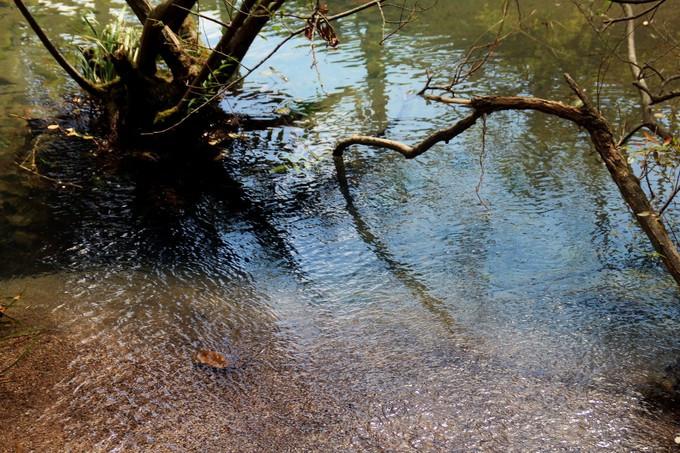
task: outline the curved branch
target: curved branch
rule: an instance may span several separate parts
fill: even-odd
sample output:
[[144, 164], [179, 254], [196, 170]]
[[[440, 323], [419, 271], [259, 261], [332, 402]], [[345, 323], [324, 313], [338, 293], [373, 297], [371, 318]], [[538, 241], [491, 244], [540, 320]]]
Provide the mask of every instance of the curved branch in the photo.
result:
[[459, 135], [474, 125], [477, 119], [481, 117], [483, 113], [476, 110], [475, 111], [452, 126], [448, 128], [437, 131], [414, 146], [411, 146], [392, 140], [360, 135], [354, 135], [339, 142], [336, 147], [333, 153], [334, 156], [341, 156], [348, 147], [356, 144], [360, 144], [375, 147], [384, 147], [398, 152], [408, 159], [414, 158], [425, 152], [439, 142], [447, 142]]
[[680, 97], [680, 90], [674, 90], [669, 92], [663, 93], [656, 95], [652, 93], [647, 87], [643, 87], [638, 83], [634, 83], [635, 86], [641, 89], [646, 92], [649, 96], [650, 100], [650, 105], [654, 105], [665, 102], [672, 99]]
[[517, 96], [487, 96], [468, 99], [446, 98], [446, 103], [462, 105], [473, 109], [472, 113], [459, 121], [451, 127], [439, 130], [430, 135], [418, 144], [411, 146], [392, 140], [369, 136], [355, 135], [339, 141], [332, 153], [336, 156], [341, 156], [347, 148], [353, 145], [365, 145], [375, 147], [384, 147], [398, 152], [410, 159], [418, 156], [430, 149], [434, 145], [441, 142], [447, 142], [459, 135], [474, 125], [481, 116], [503, 110], [534, 110], [563, 118], [581, 125], [592, 119], [592, 115], [583, 110], [560, 102], [537, 98]]
[[[662, 4], [666, 2], [666, 0], [655, 0], [659, 2], [658, 3], [634, 15], [630, 14], [626, 14], [626, 16], [612, 19], [609, 19], [604, 22], [605, 26], [609, 26], [615, 23], [633, 20], [638, 19], [644, 16], [649, 13], [655, 12], [659, 9]], [[628, 4], [626, 7], [630, 7]]]
[[104, 90], [87, 80], [71, 65], [50, 40], [28, 10], [22, 0], [14, 0], [15, 4], [31, 28], [54, 59], [77, 84], [85, 91], [94, 96], [102, 96], [105, 92]]
[[647, 236], [654, 249], [659, 255], [670, 275], [680, 286], [680, 253], [671, 239], [659, 213], [655, 211], [651, 203], [641, 187], [640, 183], [614, 139], [611, 128], [600, 112], [594, 109], [591, 102], [585, 93], [567, 73], [565, 79], [572, 89], [583, 102], [583, 106], [578, 108], [560, 102], [537, 98], [523, 97], [493, 96], [479, 97], [468, 100], [461, 104], [473, 109], [472, 113], [451, 127], [435, 132], [413, 147], [396, 141], [373, 137], [361, 136], [353, 136], [339, 142], [333, 153], [336, 157], [342, 156], [345, 149], [354, 144], [385, 147], [399, 152], [407, 158], [411, 158], [421, 154], [438, 142], [446, 141], [468, 129], [483, 115], [505, 110], [531, 110], [562, 118], [586, 129], [595, 148], [620, 191], [622, 197], [632, 212], [638, 224]]

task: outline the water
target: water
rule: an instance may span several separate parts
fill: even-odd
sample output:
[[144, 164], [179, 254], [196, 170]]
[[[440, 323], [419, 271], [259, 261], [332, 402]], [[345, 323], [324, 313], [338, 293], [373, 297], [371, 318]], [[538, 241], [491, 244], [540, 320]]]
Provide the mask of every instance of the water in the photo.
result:
[[[23, 120], [8, 115], [43, 117], [83, 131], [88, 126], [74, 115], [58, 117], [63, 97], [76, 93], [30, 34], [14, 9], [0, 7], [0, 64], [3, 68], [0, 169], [0, 295], [24, 294], [21, 316], [54, 327], [74, 346], [56, 400], [31, 415], [35, 449], [122, 450], [132, 449], [234, 451], [329, 449], [338, 450], [646, 450], [670, 449], [680, 424], [673, 414], [647, 401], [645, 387], [680, 354], [678, 332], [680, 301], [673, 283], [649, 256], [650, 248], [633, 223], [607, 173], [583, 135], [569, 125], [539, 115], [508, 113], [489, 118], [481, 196], [490, 207], [480, 204], [475, 189], [480, 177], [480, 128], [409, 162], [384, 150], [358, 149], [347, 152], [345, 168], [335, 168], [329, 152], [335, 140], [349, 133], [385, 131], [386, 136], [411, 142], [462, 113], [418, 98], [426, 71], [461, 54], [495, 19], [496, 3], [442, 2], [381, 48], [378, 13], [365, 13], [337, 25], [342, 47], [332, 51], [317, 46], [314, 70], [307, 41], [295, 40], [247, 82], [242, 95], [223, 102], [224, 108], [266, 116], [285, 106], [311, 111], [310, 118], [295, 126], [245, 133], [228, 151], [223, 181], [173, 175], [137, 175], [93, 166], [92, 144], [49, 135], [39, 139], [51, 174], [84, 187], [60, 186], [36, 179], [14, 165], [34, 146]], [[553, 24], [536, 42], [513, 37], [468, 90], [570, 98], [558, 75], [567, 70], [587, 85], [594, 80], [601, 43], [584, 32], [583, 21], [570, 4], [550, 4]], [[37, 17], [66, 41], [83, 28], [77, 15], [85, 4], [104, 21], [120, 3], [44, 2]], [[600, 97], [609, 110], [633, 119], [635, 93], [613, 75]], [[225, 374], [194, 368], [191, 355], [199, 347], [224, 351], [236, 365]], [[277, 39], [274, 33], [256, 44], [246, 64], [257, 61]], [[214, 41], [217, 30], [204, 23], [205, 36]], [[344, 1], [332, 6], [340, 10], [356, 2]], [[238, 185], [241, 201], [232, 199]]]

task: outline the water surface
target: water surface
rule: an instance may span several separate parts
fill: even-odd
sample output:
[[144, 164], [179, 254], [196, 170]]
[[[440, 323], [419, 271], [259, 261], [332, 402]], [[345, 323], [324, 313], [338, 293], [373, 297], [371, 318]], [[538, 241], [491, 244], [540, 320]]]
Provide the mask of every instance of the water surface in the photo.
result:
[[[645, 398], [645, 385], [680, 355], [679, 323], [680, 307], [676, 287], [654, 260], [602, 164], [579, 130], [537, 114], [499, 113], [488, 120], [481, 204], [475, 191], [480, 175], [480, 127], [409, 162], [385, 150], [357, 149], [346, 153], [346, 166], [338, 171], [329, 155], [335, 140], [351, 132], [378, 133], [411, 143], [462, 113], [415, 97], [428, 71], [456, 58], [496, 19], [496, 2], [443, 1], [381, 47], [380, 14], [368, 12], [337, 25], [342, 44], [336, 51], [317, 46], [315, 68], [308, 41], [296, 39], [244, 84], [243, 92], [222, 102], [225, 109], [270, 116], [283, 106], [311, 112], [309, 118], [294, 126], [245, 133], [226, 150], [224, 186], [173, 175], [139, 176], [92, 167], [92, 144], [49, 135], [39, 139], [52, 172], [82, 188], [47, 183], [19, 170], [16, 165], [36, 143], [21, 117], [44, 118], [86, 130], [87, 124], [60, 101], [76, 94], [12, 8], [0, 6], [0, 66], [7, 69], [0, 80], [0, 294], [24, 293], [24, 316], [48, 320], [77, 345], [80, 354], [68, 363], [69, 377], [58, 384], [63, 396], [35, 417], [38, 426], [57, 426], [65, 449], [247, 450], [331, 448], [335, 450], [647, 450], [670, 449], [680, 422]], [[559, 74], [567, 70], [588, 86], [594, 81], [601, 46], [569, 2], [551, 3], [546, 15], [556, 24], [533, 41], [513, 37], [465, 92], [523, 94], [570, 99]], [[90, 7], [102, 22], [113, 15], [121, 2], [43, 1], [36, 17], [67, 46], [82, 29], [79, 13]], [[622, 70], [605, 85], [600, 97], [605, 108], [633, 118], [635, 97]], [[210, 373], [192, 366], [191, 355], [198, 347], [224, 351], [237, 365], [227, 373]], [[255, 45], [246, 65], [256, 62], [280, 36], [271, 31]], [[200, 27], [211, 42], [219, 32], [208, 21]], [[205, 4], [204, 13], [220, 15], [217, 5]], [[36, 438], [36, 446], [50, 449], [50, 439]], [[340, 1], [332, 7], [340, 10], [357, 2]], [[239, 185], [241, 201], [233, 201], [233, 185]], [[557, 54], [540, 40], [563, 50]]]

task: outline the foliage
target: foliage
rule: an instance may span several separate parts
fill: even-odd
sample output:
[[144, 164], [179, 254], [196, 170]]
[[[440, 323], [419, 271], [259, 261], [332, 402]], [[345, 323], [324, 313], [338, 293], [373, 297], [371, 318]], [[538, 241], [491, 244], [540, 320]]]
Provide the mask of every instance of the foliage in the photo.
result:
[[83, 37], [90, 46], [79, 46], [77, 54], [79, 69], [83, 76], [88, 80], [96, 84], [108, 83], [114, 80], [117, 76], [111, 57], [117, 51], [125, 53], [130, 61], [134, 61], [139, 50], [140, 31], [126, 23], [122, 10], [114, 20], [99, 31], [99, 24], [94, 17], [83, 16], [83, 20], [92, 34]]

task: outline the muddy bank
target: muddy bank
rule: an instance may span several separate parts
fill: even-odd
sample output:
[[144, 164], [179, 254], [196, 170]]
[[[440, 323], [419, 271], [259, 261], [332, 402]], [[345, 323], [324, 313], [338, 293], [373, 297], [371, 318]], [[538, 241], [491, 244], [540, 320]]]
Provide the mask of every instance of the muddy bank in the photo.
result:
[[[0, 438], [1, 451], [222, 451], [307, 450], [321, 445], [336, 446], [351, 444], [350, 410], [326, 389], [316, 384], [290, 355], [292, 347], [277, 337], [275, 325], [267, 332], [252, 326], [243, 332], [237, 321], [245, 313], [235, 314], [231, 328], [224, 326], [224, 319], [215, 320], [221, 327], [218, 341], [207, 336], [193, 340], [160, 327], [133, 333], [118, 329], [116, 318], [120, 313], [108, 306], [106, 314], [83, 313], [84, 306], [72, 303], [65, 307], [65, 288], [54, 294], [51, 289], [64, 284], [50, 277], [28, 280], [32, 288], [19, 307], [13, 307], [13, 315], [25, 325], [41, 325], [42, 333], [32, 337], [22, 337], [0, 342], [0, 369], [12, 363], [28, 347], [28, 351], [0, 380], [0, 418], [3, 422]], [[235, 361], [227, 370], [215, 370], [195, 365], [191, 359], [192, 343], [217, 346]], [[95, 326], [87, 315], [107, 318], [106, 326]], [[183, 316], [192, 317], [190, 311], [180, 310]], [[201, 301], [198, 297], [194, 308], [200, 310]], [[257, 342], [248, 337], [257, 331]], [[270, 322], [266, 315], [259, 322]]]
[[62, 395], [58, 383], [68, 377], [68, 363], [76, 356], [77, 352], [74, 344], [59, 335], [44, 333], [35, 338], [23, 337], [0, 342], [0, 370], [14, 364], [16, 360], [27, 348], [31, 348], [13, 367], [0, 376], [0, 418], [2, 425], [0, 432], [0, 450], [10, 452], [21, 452], [44, 448], [56, 448], [67, 445], [64, 431], [57, 426], [40, 423], [40, 416]]
[[[343, 420], [348, 414], [338, 401], [303, 380], [300, 374], [286, 367], [275, 369], [232, 370], [224, 374], [188, 367], [174, 372], [194, 382], [186, 387], [166, 388], [159, 382], [154, 370], [167, 373], [165, 364], [142, 364], [131, 360], [118, 363], [114, 374], [95, 378], [106, 357], [98, 357], [92, 346], [83, 347], [74, 343], [74, 338], [45, 334], [34, 346], [33, 350], [0, 381], [0, 419], [4, 420], [0, 439], [1, 451], [15, 452], [34, 451], [227, 451], [307, 451], [324, 445], [335, 448], [351, 444], [351, 434]], [[9, 342], [1, 349], [3, 355], [23, 346], [20, 342]], [[74, 367], [72, 361], [83, 354], [90, 355], [91, 360]], [[79, 381], [85, 367], [91, 367], [91, 374], [83, 381]], [[203, 393], [194, 390], [200, 383], [210, 388]]]

